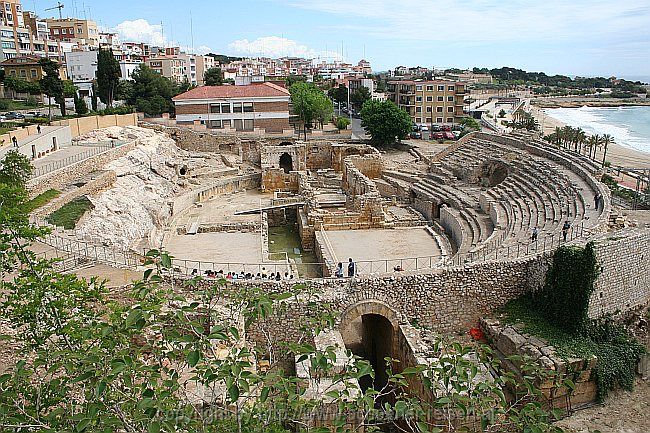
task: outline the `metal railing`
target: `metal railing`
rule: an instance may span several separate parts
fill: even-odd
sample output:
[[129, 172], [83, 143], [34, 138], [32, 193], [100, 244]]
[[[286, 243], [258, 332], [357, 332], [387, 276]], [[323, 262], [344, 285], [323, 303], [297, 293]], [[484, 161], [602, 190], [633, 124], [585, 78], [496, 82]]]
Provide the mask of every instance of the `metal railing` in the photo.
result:
[[32, 179], [37, 178], [74, 164], [78, 162], [83, 161], [97, 155], [117, 147], [121, 146], [123, 142], [115, 140], [114, 141], [94, 143], [91, 145], [82, 145], [89, 148], [86, 151], [73, 155], [67, 157], [57, 161], [37, 167], [33, 170]]

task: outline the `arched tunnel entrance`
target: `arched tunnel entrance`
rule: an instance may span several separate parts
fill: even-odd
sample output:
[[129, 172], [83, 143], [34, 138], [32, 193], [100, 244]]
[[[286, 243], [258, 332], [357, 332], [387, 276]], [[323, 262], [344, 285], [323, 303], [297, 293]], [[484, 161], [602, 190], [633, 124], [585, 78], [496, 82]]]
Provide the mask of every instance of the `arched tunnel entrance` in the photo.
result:
[[388, 378], [386, 358], [398, 359], [398, 355], [396, 346], [398, 326], [397, 315], [388, 305], [378, 301], [365, 301], [348, 308], [342, 315], [340, 330], [347, 349], [355, 355], [367, 360], [372, 366], [375, 373], [374, 381], [369, 375], [360, 379], [360, 385], [363, 391], [372, 388], [380, 390], [387, 385]]
[[289, 172], [293, 170], [293, 165], [292, 156], [288, 153], [284, 152], [280, 157], [279, 161], [280, 169], [281, 167], [284, 171], [284, 172], [288, 174]]

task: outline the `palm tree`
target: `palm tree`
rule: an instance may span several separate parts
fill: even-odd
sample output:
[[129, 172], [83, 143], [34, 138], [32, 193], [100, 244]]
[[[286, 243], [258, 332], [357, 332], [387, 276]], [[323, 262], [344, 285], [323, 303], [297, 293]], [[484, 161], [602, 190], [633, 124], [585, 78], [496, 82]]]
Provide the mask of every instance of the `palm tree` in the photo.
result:
[[602, 136], [603, 154], [602, 164], [603, 168], [605, 166], [606, 158], [608, 147], [609, 144], [613, 144], [614, 142], [614, 138], [609, 134], [605, 134]]
[[562, 129], [556, 125], [554, 135], [555, 140], [555, 144], [559, 147], [561, 144], [562, 133]]
[[596, 134], [593, 138], [593, 152], [590, 152], [590, 157], [592, 160], [595, 159], [596, 155], [597, 148], [601, 146], [602, 141], [602, 137], [598, 134]]

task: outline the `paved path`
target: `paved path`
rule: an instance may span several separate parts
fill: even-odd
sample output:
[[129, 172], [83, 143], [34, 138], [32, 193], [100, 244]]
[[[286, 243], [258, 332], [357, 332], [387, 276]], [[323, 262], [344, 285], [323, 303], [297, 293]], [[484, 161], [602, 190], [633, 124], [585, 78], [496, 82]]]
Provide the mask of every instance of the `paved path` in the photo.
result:
[[[34, 134], [27, 137], [23, 139], [18, 140], [18, 147], [22, 149], [23, 148], [27, 147], [30, 153], [32, 152], [29, 148], [32, 142], [44, 136], [51, 134], [66, 127], [63, 126], [47, 126], [43, 125], [41, 128], [41, 134]], [[1, 145], [0, 150], [0, 158], [3, 158], [6, 153], [15, 148], [12, 142], [10, 141]], [[7, 134], [9, 134], [13, 137], [12, 130]]]

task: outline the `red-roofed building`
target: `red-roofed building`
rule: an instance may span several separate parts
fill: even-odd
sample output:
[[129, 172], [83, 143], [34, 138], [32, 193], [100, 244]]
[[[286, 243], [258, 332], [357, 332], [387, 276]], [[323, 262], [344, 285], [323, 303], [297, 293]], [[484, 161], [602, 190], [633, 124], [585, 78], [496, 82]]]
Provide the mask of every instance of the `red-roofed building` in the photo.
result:
[[197, 122], [204, 125], [209, 129], [213, 129], [241, 131], [250, 131], [259, 130], [268, 133], [280, 133], [291, 129], [289, 122], [289, 107], [290, 95], [287, 89], [272, 83], [267, 82], [242, 86], [200, 86], [173, 98], [176, 110], [176, 120], [178, 124], [193, 124]]

